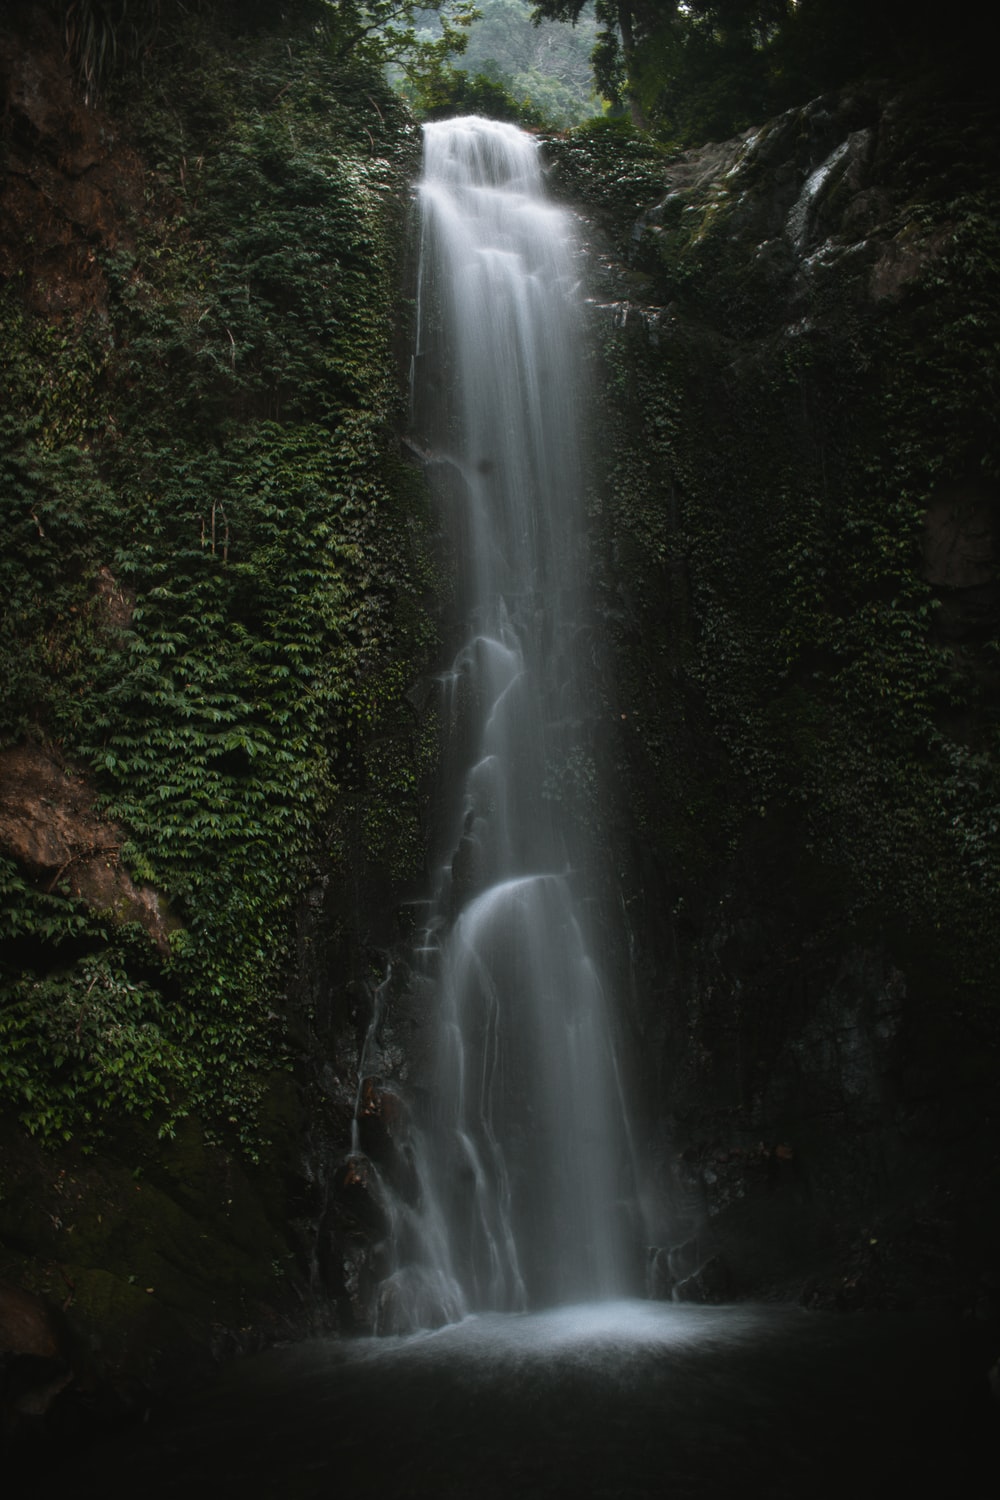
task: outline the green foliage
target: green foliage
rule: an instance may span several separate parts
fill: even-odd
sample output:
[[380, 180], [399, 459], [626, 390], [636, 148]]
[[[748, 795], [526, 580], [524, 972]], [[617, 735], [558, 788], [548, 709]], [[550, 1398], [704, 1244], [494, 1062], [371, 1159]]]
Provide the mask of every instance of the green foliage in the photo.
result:
[[[964, 16], [961, 24], [942, 29], [939, 15], [930, 5], [892, 0], [674, 0], [595, 0], [595, 14], [600, 27], [593, 53], [596, 88], [617, 109], [628, 107], [634, 122], [671, 141], [690, 143], [724, 139], [822, 92], [872, 75], [893, 76], [944, 66], [966, 79], [985, 80], [983, 20]], [[535, 16], [576, 25], [586, 8], [586, 0], [536, 0]]]
[[[322, 37], [338, 67], [377, 82], [387, 64], [408, 70], [438, 66], [465, 48], [467, 29], [477, 13], [471, 0], [284, 0], [280, 8], [267, 0], [109, 0], [47, 0], [64, 29], [67, 49], [86, 98], [91, 102], [109, 88], [137, 75], [168, 75], [178, 49], [196, 55], [197, 41], [207, 33], [215, 39], [225, 34], [257, 35], [270, 32], [286, 37]], [[437, 24], [430, 34], [427, 23], [432, 17]]]
[[479, 114], [489, 118], [514, 122], [529, 127], [540, 127], [550, 123], [529, 97], [517, 98], [499, 78], [480, 73], [473, 75], [464, 70], [448, 67], [425, 72], [404, 92], [417, 113], [427, 119], [445, 118], [466, 114]]
[[0, 737], [15, 737], [24, 733], [31, 708], [51, 693], [71, 694], [89, 644], [100, 631], [100, 599], [94, 588], [102, 557], [100, 532], [112, 524], [117, 510], [113, 495], [97, 471], [89, 446], [100, 410], [85, 410], [89, 385], [100, 366], [100, 358], [88, 334], [75, 341], [46, 328], [28, 325], [13, 296], [0, 301], [0, 331], [8, 354], [3, 386], [5, 402], [0, 419], [0, 521], [6, 541], [0, 560], [0, 585], [6, 603], [0, 627], [0, 673], [6, 689], [0, 707]]
[[[167, 958], [119, 930], [102, 931], [78, 904], [7, 872], [6, 919], [14, 957], [2, 976], [2, 1010], [11, 1063], [0, 1082], [29, 1127], [48, 1137], [90, 1132], [116, 1113], [151, 1114], [165, 1127], [188, 1110], [255, 1149], [261, 1078], [282, 1057], [282, 992], [292, 908], [326, 822], [351, 814], [373, 828], [379, 803], [405, 809], [417, 790], [397, 751], [377, 772], [366, 766], [365, 738], [392, 725], [395, 699], [430, 637], [411, 566], [419, 541], [413, 498], [388, 451], [399, 389], [392, 348], [407, 188], [415, 167], [416, 134], [381, 81], [333, 61], [328, 37], [241, 40], [192, 15], [184, 45], [145, 85], [122, 90], [123, 125], [157, 165], [144, 210], [114, 252], [102, 254], [105, 304], [74, 327], [54, 328], [11, 296], [1, 305], [8, 361], [0, 443], [0, 504], [11, 543], [0, 563], [9, 608], [0, 645], [5, 684], [0, 735], [49, 737], [96, 778], [102, 815], [125, 829], [124, 864], [166, 896], [179, 923]], [[388, 835], [372, 832], [370, 859], [385, 856]], [[412, 836], [406, 861], [420, 860]]]
[[513, 99], [529, 101], [535, 112], [560, 128], [578, 123], [594, 114], [599, 104], [594, 94], [589, 56], [593, 46], [595, 29], [593, 19], [585, 17], [581, 25], [570, 28], [547, 22], [532, 24], [532, 0], [478, 0], [479, 16], [470, 28], [462, 62], [463, 71], [474, 77], [480, 75], [502, 86]]
[[[435, 69], [444, 65], [449, 57], [464, 51], [467, 40], [466, 31], [478, 14], [472, 0], [326, 0], [323, 23], [337, 59], [350, 57], [380, 70], [390, 63], [408, 73], [414, 70]], [[437, 23], [433, 30], [427, 24], [432, 19]]]
[[[447, 47], [447, 29], [431, 11], [420, 12], [417, 36], [420, 45], [405, 68], [391, 69], [401, 91], [421, 117], [440, 117], [447, 113], [478, 112], [496, 118], [515, 120], [529, 127], [563, 128], [591, 116], [598, 104], [592, 85], [589, 58], [595, 35], [595, 23], [588, 17], [577, 31], [534, 20], [531, 0], [481, 0], [468, 19], [468, 28], [460, 47]], [[463, 61], [459, 69], [449, 59], [460, 51]]]
[[11, 945], [29, 943], [57, 946], [88, 935], [103, 939], [104, 935], [100, 929], [94, 932], [92, 918], [82, 903], [65, 896], [61, 892], [40, 890], [24, 878], [15, 863], [6, 856], [0, 856], [0, 940], [8, 953], [13, 950]]
[[620, 116], [596, 118], [547, 143], [547, 153], [556, 171], [556, 185], [559, 192], [571, 200], [585, 199], [617, 228], [628, 234], [639, 213], [661, 195], [666, 154], [662, 147], [632, 126], [631, 122]]
[[6, 986], [0, 1017], [0, 1087], [24, 1126], [47, 1145], [83, 1135], [98, 1136], [107, 1117], [136, 1114], [148, 1120], [157, 1113], [161, 1135], [172, 1132], [179, 1084], [192, 1062], [173, 1033], [177, 1021], [155, 989], [134, 979], [108, 955], [83, 957], [64, 970], [57, 969], [41, 977], [29, 972], [19, 975]]
[[27, 1130], [48, 1145], [73, 1138], [93, 1141], [101, 1136], [108, 1121], [134, 1114], [157, 1121], [161, 1134], [172, 1132], [177, 1108], [192, 1092], [192, 1070], [200, 1067], [196, 1048], [191, 1047], [190, 1018], [183, 1007], [167, 1003], [168, 984], [153, 985], [148, 976], [160, 966], [141, 936], [123, 930], [114, 936], [87, 905], [58, 887], [42, 888], [27, 880], [11, 859], [0, 855], [0, 942], [4, 956], [0, 969], [0, 1094]]

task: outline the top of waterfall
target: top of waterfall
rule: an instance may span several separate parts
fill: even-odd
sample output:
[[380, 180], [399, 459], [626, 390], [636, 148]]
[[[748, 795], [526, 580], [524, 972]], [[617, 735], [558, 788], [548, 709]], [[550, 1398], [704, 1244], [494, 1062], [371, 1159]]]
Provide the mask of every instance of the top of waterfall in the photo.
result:
[[425, 173], [428, 179], [462, 185], [475, 183], [498, 187], [535, 196], [543, 192], [538, 141], [513, 124], [471, 115], [442, 121], [428, 122], [423, 126], [425, 149]]

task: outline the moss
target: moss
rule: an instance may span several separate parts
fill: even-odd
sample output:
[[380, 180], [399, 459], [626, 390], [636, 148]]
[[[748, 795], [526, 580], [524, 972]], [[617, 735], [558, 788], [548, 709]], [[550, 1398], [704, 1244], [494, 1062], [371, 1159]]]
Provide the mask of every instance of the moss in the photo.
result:
[[208, 1350], [224, 1330], [243, 1331], [248, 1339], [288, 1326], [298, 1313], [308, 1277], [306, 1247], [294, 1217], [288, 1191], [295, 1141], [301, 1141], [302, 1120], [286, 1082], [276, 1092], [268, 1116], [274, 1131], [275, 1165], [265, 1172], [253, 1170], [219, 1147], [208, 1146], [196, 1121], [187, 1120], [165, 1150], [152, 1133], [134, 1132], [116, 1142], [115, 1153], [84, 1156], [69, 1147], [56, 1156], [18, 1138], [7, 1123], [4, 1128], [5, 1175], [0, 1203], [0, 1234], [9, 1260], [16, 1259], [21, 1281], [65, 1307], [75, 1328], [104, 1369], [165, 1375], [164, 1361], [196, 1359], [198, 1349]]
[[[334, 1045], [352, 1045], [351, 1015], [373, 962], [371, 944], [399, 883], [418, 876], [425, 862], [421, 797], [435, 754], [433, 730], [409, 699], [438, 644], [432, 600], [441, 587], [424, 484], [395, 450], [401, 403], [397, 343], [410, 184], [418, 165], [419, 133], [376, 71], [333, 59], [317, 33], [229, 30], [224, 17], [185, 13], [190, 23], [144, 74], [107, 82], [100, 120], [126, 170], [107, 186], [105, 216], [80, 246], [92, 278], [69, 314], [54, 314], [46, 280], [62, 249], [43, 259], [5, 235], [6, 264], [22, 265], [0, 296], [6, 355], [0, 451], [10, 538], [0, 569], [8, 600], [0, 646], [5, 683], [0, 736], [43, 740], [97, 792], [96, 816], [122, 832], [122, 862], [169, 903], [177, 925], [166, 952], [4, 858], [0, 1101], [10, 1169], [0, 1207], [0, 1236], [8, 1266], [61, 1301], [113, 1362], [216, 1339], [216, 1324], [251, 1339], [299, 1318], [311, 1295], [311, 1237], [323, 1205], [301, 1159], [312, 1134], [333, 1152], [344, 1145], [343, 1101], [311, 1083]], [[324, 926], [295, 923], [320, 889]], [[39, 74], [63, 91], [61, 50]], [[54, 165], [61, 144], [41, 141], [39, 155]]]
[[[165, 1128], [188, 1109], [255, 1151], [262, 1071], [281, 1042], [280, 993], [295, 898], [315, 857], [321, 828], [364, 794], [368, 859], [412, 876], [422, 859], [415, 793], [427, 761], [403, 694], [432, 647], [426, 507], [392, 445], [399, 393], [393, 342], [409, 183], [418, 135], [375, 75], [333, 63], [317, 36], [228, 35], [219, 19], [202, 19], [145, 80], [131, 79], [116, 101], [117, 127], [149, 162], [143, 203], [110, 244], [97, 244], [105, 305], [58, 329], [24, 303], [15, 282], [2, 306], [11, 351], [3, 426], [13, 547], [4, 560], [4, 585], [13, 602], [0, 652], [11, 672], [0, 732], [59, 740], [61, 754], [95, 778], [103, 815], [125, 830], [124, 855], [134, 875], [167, 897], [178, 921], [166, 962], [96, 928], [80, 936], [84, 966], [44, 944], [5, 977], [12, 995], [44, 992], [60, 1015], [110, 943], [125, 995], [150, 995], [146, 1024], [159, 1026], [161, 1060], [121, 1093], [122, 1112], [155, 1113]], [[56, 1097], [47, 1088], [43, 1029], [31, 1034], [31, 1007], [18, 1023], [19, 1064], [3, 1078], [28, 1127], [52, 1139], [105, 1121], [86, 1057], [67, 1058]], [[29, 888], [14, 881], [22, 929], [57, 934]], [[126, 604], [113, 618], [104, 605], [108, 585]]]
[[[680, 192], [657, 219], [657, 234], [620, 234], [669, 306], [654, 338], [638, 323], [605, 337], [607, 485], [601, 519], [608, 615], [614, 629], [617, 694], [630, 713], [622, 738], [636, 823], [688, 895], [753, 844], [758, 824], [799, 825], [806, 849], [832, 872], [847, 922], [872, 914], [885, 931], [933, 931], [944, 985], [978, 994], [981, 1017], [994, 1015], [988, 992], [999, 955], [992, 917], [1000, 866], [986, 851], [986, 828], [998, 805], [993, 666], [998, 618], [994, 583], [964, 619], [957, 592], [935, 586], [925, 556], [925, 520], [942, 486], [977, 496], [961, 514], [983, 513], [999, 459], [993, 347], [997, 330], [995, 208], [984, 214], [986, 130], [964, 133], [955, 194], [928, 161], [914, 100], [901, 100], [879, 118], [874, 153], [818, 201], [815, 235], [825, 252], [795, 263], [779, 234], [765, 256], [760, 225], [782, 225], [801, 183], [781, 162], [802, 149], [790, 118], [759, 148], [775, 171], [745, 170]], [[879, 268], [905, 257], [906, 275], [883, 297]], [[949, 139], [969, 112], [961, 103], [950, 106]], [[599, 174], [593, 201], [604, 202]]]
[[576, 203], [582, 202], [618, 233], [628, 234], [638, 213], [656, 199], [662, 186], [668, 152], [650, 139], [637, 133], [625, 121], [597, 120], [560, 135], [546, 138], [546, 152], [553, 169], [553, 184], [557, 191]]

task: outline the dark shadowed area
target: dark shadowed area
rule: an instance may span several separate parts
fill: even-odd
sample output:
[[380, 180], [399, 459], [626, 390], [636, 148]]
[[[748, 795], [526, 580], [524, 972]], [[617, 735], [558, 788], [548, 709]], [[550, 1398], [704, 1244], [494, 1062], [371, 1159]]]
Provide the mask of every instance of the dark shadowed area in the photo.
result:
[[613, 1301], [519, 1317], [485, 1316], [408, 1339], [309, 1342], [245, 1360], [204, 1393], [152, 1418], [142, 1432], [108, 1453], [98, 1450], [54, 1481], [53, 1494], [90, 1483], [106, 1494], [168, 1497], [215, 1495], [314, 1497], [355, 1489], [385, 1497], [572, 1497], [695, 1500], [738, 1493], [792, 1500], [808, 1495], [903, 1493], [910, 1487], [971, 1498], [992, 1493], [987, 1456], [997, 1437], [995, 1410], [973, 1328], [900, 1318], [842, 1318], [781, 1307], [700, 1308]]

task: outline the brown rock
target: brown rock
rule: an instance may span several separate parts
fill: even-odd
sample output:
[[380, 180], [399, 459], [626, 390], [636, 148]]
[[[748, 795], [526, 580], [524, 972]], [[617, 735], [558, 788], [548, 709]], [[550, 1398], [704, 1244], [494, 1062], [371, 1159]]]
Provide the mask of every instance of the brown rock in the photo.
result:
[[59, 1318], [55, 1311], [43, 1298], [12, 1284], [0, 1282], [0, 1353], [21, 1355], [31, 1355], [39, 1358], [58, 1359], [67, 1353], [65, 1335]]
[[953, 486], [938, 493], [928, 506], [925, 519], [924, 548], [924, 577], [934, 586], [956, 589], [973, 588], [992, 583], [996, 573], [996, 536], [997, 496], [980, 483], [973, 481], [961, 486]]
[[160, 949], [166, 950], [170, 932], [180, 924], [170, 915], [163, 897], [150, 886], [137, 887], [119, 859], [124, 833], [117, 825], [100, 819], [94, 809], [95, 790], [86, 776], [63, 765], [51, 750], [31, 743], [0, 751], [0, 848], [11, 854], [30, 876], [51, 891], [62, 880], [73, 894], [119, 923], [138, 922]]
[[[16, 18], [20, 28], [7, 30], [0, 19], [0, 97], [5, 100], [6, 171], [0, 186], [0, 276], [20, 275], [30, 304], [38, 311], [57, 316], [76, 314], [105, 302], [106, 283], [94, 245], [113, 249], [127, 237], [126, 223], [143, 205], [143, 171], [137, 155], [116, 137], [109, 118], [83, 101], [74, 79], [60, 31], [36, 7], [34, 16]], [[23, 27], [31, 28], [30, 45], [26, 45]]]
[[870, 290], [874, 301], [897, 300], [907, 288], [920, 280], [926, 273], [932, 264], [941, 258], [953, 235], [951, 227], [927, 232], [906, 230], [882, 245], [871, 276]]

